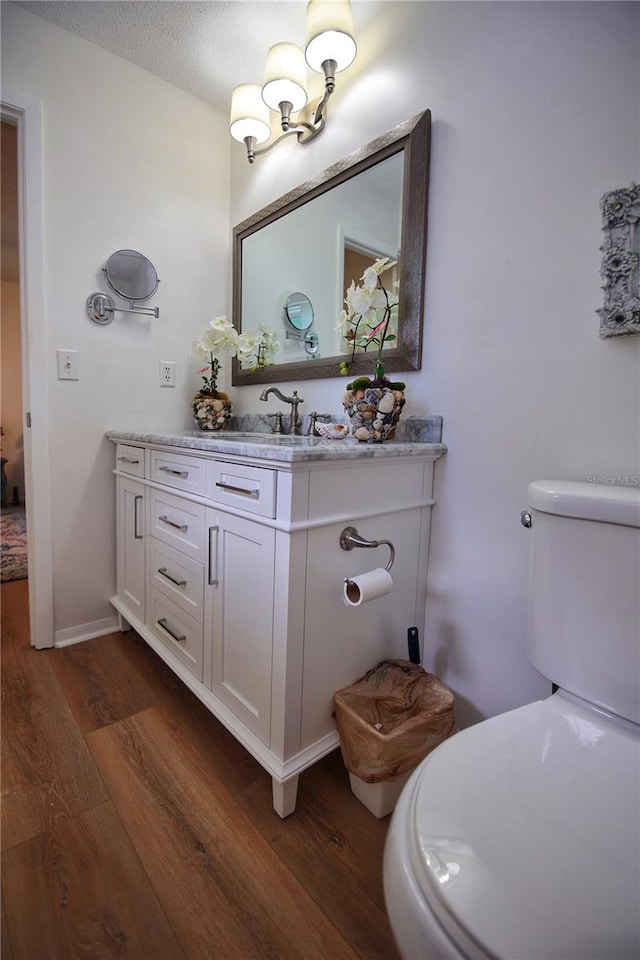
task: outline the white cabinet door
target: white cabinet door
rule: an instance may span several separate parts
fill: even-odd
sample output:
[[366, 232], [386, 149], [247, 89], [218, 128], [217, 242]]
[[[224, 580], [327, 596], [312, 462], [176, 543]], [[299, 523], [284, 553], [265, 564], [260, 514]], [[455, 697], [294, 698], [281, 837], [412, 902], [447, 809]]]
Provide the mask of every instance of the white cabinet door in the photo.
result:
[[254, 522], [208, 509], [209, 553], [208, 576], [210, 592], [206, 633], [212, 641], [212, 690], [258, 736], [268, 745], [270, 739], [274, 587], [275, 531]]
[[144, 621], [145, 615], [145, 513], [144, 507], [145, 486], [137, 481], [119, 475], [117, 482], [117, 592], [120, 599], [131, 612]]

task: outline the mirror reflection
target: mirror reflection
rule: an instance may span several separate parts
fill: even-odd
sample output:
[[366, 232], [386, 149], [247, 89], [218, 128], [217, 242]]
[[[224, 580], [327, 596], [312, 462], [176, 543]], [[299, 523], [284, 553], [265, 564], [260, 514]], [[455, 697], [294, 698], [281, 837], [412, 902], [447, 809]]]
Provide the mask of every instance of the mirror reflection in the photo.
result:
[[286, 317], [288, 321], [295, 330], [301, 331], [306, 330], [312, 325], [314, 318], [313, 308], [309, 299], [305, 294], [295, 293], [288, 296], [285, 306]]
[[[244, 370], [234, 363], [233, 381], [234, 385], [339, 376], [339, 361], [351, 353], [336, 326], [349, 284], [359, 283], [365, 269], [383, 256], [398, 262], [388, 278], [399, 298], [397, 340], [383, 355], [390, 371], [420, 369], [426, 227], [430, 116], [428, 111], [389, 133], [234, 228], [234, 321], [239, 331], [263, 324], [280, 342], [276, 365], [255, 370]], [[355, 375], [361, 371], [358, 356], [351, 370]], [[294, 334], [307, 329], [307, 339]]]
[[148, 299], [158, 288], [159, 280], [155, 268], [149, 259], [137, 251], [126, 249], [121, 249], [112, 254], [108, 259], [104, 268], [106, 279], [109, 285], [116, 293], [132, 302]]

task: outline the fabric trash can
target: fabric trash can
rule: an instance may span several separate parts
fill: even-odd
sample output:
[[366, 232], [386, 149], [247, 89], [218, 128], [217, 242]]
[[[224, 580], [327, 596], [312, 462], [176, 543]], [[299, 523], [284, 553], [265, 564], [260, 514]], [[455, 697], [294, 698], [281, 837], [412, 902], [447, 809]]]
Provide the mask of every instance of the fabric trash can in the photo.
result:
[[353, 684], [334, 694], [335, 715], [343, 760], [349, 773], [352, 792], [379, 819], [392, 811], [404, 785], [419, 762], [432, 750], [456, 731], [453, 694], [440, 679], [409, 660], [391, 659], [382, 661]]

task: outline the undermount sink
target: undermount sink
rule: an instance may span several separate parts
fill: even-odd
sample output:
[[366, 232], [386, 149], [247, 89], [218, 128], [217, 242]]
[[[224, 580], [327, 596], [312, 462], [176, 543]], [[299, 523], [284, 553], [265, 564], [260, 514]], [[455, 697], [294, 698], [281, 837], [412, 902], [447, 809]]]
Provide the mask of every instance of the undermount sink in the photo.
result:
[[226, 430], [218, 431], [194, 431], [192, 435], [207, 439], [257, 443], [264, 445], [291, 446], [314, 446], [324, 441], [320, 436], [304, 436], [289, 434], [282, 434], [272, 433], [266, 434], [253, 432]]

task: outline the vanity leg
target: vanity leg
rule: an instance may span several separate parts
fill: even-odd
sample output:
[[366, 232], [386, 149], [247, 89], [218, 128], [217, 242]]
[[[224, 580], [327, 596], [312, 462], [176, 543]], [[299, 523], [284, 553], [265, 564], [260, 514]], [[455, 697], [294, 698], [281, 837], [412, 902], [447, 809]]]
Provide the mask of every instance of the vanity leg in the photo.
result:
[[282, 819], [295, 812], [298, 783], [299, 776], [297, 775], [284, 782], [279, 782], [274, 778], [272, 778], [273, 805], [274, 809]]
[[131, 630], [131, 626], [123, 617], [119, 612], [118, 615], [118, 630], [123, 633]]

